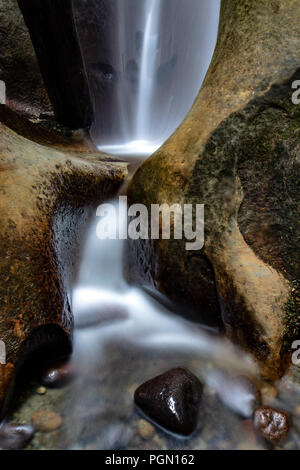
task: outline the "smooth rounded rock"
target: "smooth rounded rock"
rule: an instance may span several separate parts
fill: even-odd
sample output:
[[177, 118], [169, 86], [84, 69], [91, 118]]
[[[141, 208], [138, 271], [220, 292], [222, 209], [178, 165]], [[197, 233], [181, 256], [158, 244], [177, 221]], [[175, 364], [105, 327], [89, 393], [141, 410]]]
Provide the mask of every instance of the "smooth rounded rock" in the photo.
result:
[[34, 435], [34, 429], [32, 425], [28, 424], [22, 424], [8, 423], [3, 426], [0, 430], [0, 448], [8, 450], [19, 450], [25, 448], [27, 444], [31, 441]]
[[287, 438], [290, 428], [290, 416], [284, 412], [268, 406], [263, 406], [255, 410], [253, 420], [255, 429], [259, 432], [262, 437], [268, 441], [274, 444], [281, 442]]
[[155, 430], [154, 426], [150, 423], [143, 419], [142, 419], [138, 422], [138, 426], [137, 429], [139, 434], [143, 439], [148, 440], [152, 439], [153, 438], [155, 434]]
[[57, 413], [52, 411], [46, 410], [42, 410], [35, 412], [32, 416], [32, 422], [35, 427], [37, 431], [45, 433], [53, 431], [61, 427], [62, 423], [62, 417]]
[[179, 368], [171, 370], [148, 381], [143, 384], [136, 390], [134, 398], [136, 404], [143, 412], [149, 418], [162, 427], [171, 432], [182, 435], [187, 436], [193, 433], [197, 428], [202, 392], [202, 386], [199, 380], [188, 370]]
[[61, 388], [67, 385], [71, 382], [75, 375], [73, 364], [68, 361], [64, 360], [62, 361], [58, 361], [54, 363], [43, 372], [41, 381], [44, 386], [48, 388]]

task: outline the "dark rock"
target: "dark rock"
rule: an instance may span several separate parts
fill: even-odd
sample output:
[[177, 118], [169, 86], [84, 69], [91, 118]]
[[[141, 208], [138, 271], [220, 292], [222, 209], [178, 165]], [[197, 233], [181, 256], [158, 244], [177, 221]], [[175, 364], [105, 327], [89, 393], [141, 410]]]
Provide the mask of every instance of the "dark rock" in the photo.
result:
[[52, 108], [47, 94], [31, 39], [20, 10], [18, 6], [17, 0], [0, 0], [0, 80], [4, 81], [6, 85], [6, 102], [9, 107], [16, 111], [21, 112], [32, 117], [37, 117], [44, 112], [51, 112]]
[[290, 429], [290, 416], [284, 412], [268, 406], [264, 406], [255, 410], [253, 419], [255, 428], [260, 434], [263, 438], [272, 443], [276, 444], [286, 439]]
[[41, 381], [43, 385], [49, 388], [61, 388], [67, 385], [74, 379], [75, 375], [75, 370], [72, 362], [68, 360], [62, 360], [55, 362], [43, 372], [42, 376]]
[[85, 67], [77, 35], [73, 12], [73, 2], [69, 0], [30, 0], [17, 0], [25, 19], [37, 56], [48, 94], [53, 106], [57, 120], [63, 124], [72, 128], [82, 128], [89, 127], [92, 123], [94, 118], [93, 109]]
[[202, 391], [202, 386], [198, 379], [192, 373], [187, 370], [178, 368], [171, 370], [148, 381], [142, 385], [136, 390], [134, 399], [136, 404], [148, 417], [159, 425], [172, 432], [183, 435], [189, 435], [193, 433], [197, 427]]
[[34, 429], [32, 425], [28, 424], [20, 424], [8, 423], [3, 426], [0, 430], [0, 448], [8, 450], [19, 450], [25, 448], [27, 444], [31, 441], [34, 435]]

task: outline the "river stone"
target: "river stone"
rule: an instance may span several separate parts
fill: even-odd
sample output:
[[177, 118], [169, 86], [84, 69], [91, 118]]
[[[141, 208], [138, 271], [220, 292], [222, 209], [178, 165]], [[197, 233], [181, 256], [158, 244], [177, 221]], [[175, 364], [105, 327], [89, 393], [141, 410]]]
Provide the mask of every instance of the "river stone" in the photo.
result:
[[6, 365], [0, 365], [0, 409], [4, 413], [3, 405], [17, 370], [27, 358], [38, 351], [53, 358], [54, 353], [61, 357], [70, 354], [73, 323], [69, 295], [78, 259], [78, 247], [89, 217], [93, 214], [97, 206], [116, 192], [122, 183], [126, 173], [126, 164], [114, 162], [111, 158], [91, 148], [91, 144], [78, 134], [68, 137], [57, 137], [16, 115], [6, 107], [0, 105], [0, 185], [1, 189], [0, 208], [0, 338], [6, 345]]
[[0, 448], [7, 450], [20, 450], [26, 447], [26, 446], [32, 439], [34, 435], [34, 429], [32, 425], [28, 424], [21, 424], [9, 423], [4, 425], [0, 430]]
[[171, 432], [186, 436], [192, 434], [197, 428], [199, 412], [202, 394], [202, 386], [198, 379], [192, 373], [184, 369], [178, 368], [169, 371], [150, 380], [140, 386], [136, 391], [134, 397], [136, 405], [142, 410], [144, 414], [156, 423]]
[[76, 375], [74, 365], [70, 360], [60, 360], [53, 363], [43, 371], [41, 379], [42, 384], [48, 388], [61, 388], [67, 385], [74, 379]]
[[36, 430], [39, 432], [45, 433], [54, 431], [58, 429], [62, 426], [63, 421], [61, 415], [56, 412], [48, 410], [41, 410], [33, 413], [32, 418], [32, 422]]
[[150, 211], [151, 204], [205, 204], [205, 243], [202, 250], [193, 252], [185, 250], [185, 240], [142, 240], [130, 243], [129, 257], [139, 262], [139, 273], [134, 280], [158, 289], [177, 301], [189, 304], [198, 312], [199, 320], [203, 320], [203, 313], [216, 319], [221, 311], [227, 335], [240, 345], [254, 354], [268, 379], [278, 377], [290, 361], [288, 355], [293, 339], [299, 338], [299, 288], [300, 268], [299, 187], [300, 165], [299, 161], [300, 143], [299, 123], [300, 107], [292, 103], [293, 83], [300, 79], [299, 58], [300, 28], [300, 3], [296, 0], [263, 0], [259, 2], [224, 0], [222, 4], [218, 42], [211, 65], [199, 94], [190, 112], [182, 124], [166, 143], [137, 170], [129, 188], [129, 203], [144, 203]]
[[253, 420], [255, 429], [260, 433], [260, 435], [268, 441], [274, 444], [281, 442], [287, 438], [290, 428], [289, 422], [290, 418], [288, 414], [284, 412], [268, 406], [262, 406], [264, 407], [257, 408], [254, 413], [254, 418]]

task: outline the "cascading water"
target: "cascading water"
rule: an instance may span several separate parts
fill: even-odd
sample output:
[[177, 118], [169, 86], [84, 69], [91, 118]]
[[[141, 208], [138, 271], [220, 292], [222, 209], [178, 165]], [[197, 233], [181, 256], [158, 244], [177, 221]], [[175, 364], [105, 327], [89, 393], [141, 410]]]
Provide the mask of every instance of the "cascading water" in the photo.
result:
[[[100, 433], [94, 448], [128, 447], [134, 433], [132, 424], [133, 388], [147, 379], [173, 366], [187, 366], [223, 397], [222, 391], [231, 387], [233, 392], [227, 394], [227, 403], [239, 413], [248, 417], [251, 398], [248, 391], [228, 380], [225, 371], [255, 374], [255, 368], [249, 359], [238, 352], [227, 342], [176, 316], [141, 290], [128, 285], [124, 279], [122, 262], [123, 242], [117, 239], [101, 240], [97, 239], [97, 225], [99, 221], [96, 217], [92, 222], [84, 247], [78, 281], [73, 293], [73, 310], [75, 317], [75, 345], [73, 359], [81, 379], [72, 389], [68, 399], [70, 412], [85, 417], [88, 407], [95, 407], [95, 414], [101, 416]], [[92, 68], [94, 95], [99, 101], [99, 115], [105, 115], [101, 94], [108, 85], [116, 91], [104, 105], [110, 109], [106, 122], [98, 119], [91, 134], [102, 150], [130, 157], [147, 157], [172, 133], [185, 116], [197, 94], [208, 67], [216, 40], [220, 0], [110, 0], [109, 18], [114, 13], [118, 19], [116, 48], [107, 66], [107, 59], [99, 59], [96, 65], [87, 64], [90, 74]], [[91, 397], [95, 377], [103, 374], [105, 378], [99, 395]], [[127, 224], [126, 210], [122, 211], [117, 199], [110, 202], [123, 214], [118, 223]], [[73, 415], [80, 436], [85, 433], [84, 418], [78, 419]], [[168, 446], [175, 448], [179, 446], [169, 437]], [[101, 1], [102, 6], [108, 7], [107, 1]], [[107, 126], [111, 126], [113, 132], [107, 132]], [[229, 423], [235, 422], [233, 415]], [[135, 58], [129, 58], [134, 51]], [[114, 225], [112, 218], [108, 223]]]
[[[246, 357], [242, 359], [228, 343], [190, 323], [182, 320], [139, 289], [128, 285], [124, 279], [122, 262], [123, 242], [117, 239], [101, 240], [97, 239], [97, 225], [99, 221], [96, 217], [92, 222], [85, 245], [77, 284], [73, 294], [73, 307], [76, 328], [73, 361], [80, 372], [81, 382], [74, 387], [69, 398], [71, 408], [77, 410], [81, 403], [85, 403], [82, 414], [89, 405], [91, 391], [86, 385], [104, 369], [112, 371], [101, 394], [105, 411], [101, 408], [101, 429], [105, 429], [97, 444], [103, 448], [110, 448], [117, 445], [128, 446], [132, 436], [131, 426], [124, 427], [124, 421], [130, 423], [133, 401], [125, 390], [172, 366], [186, 366], [197, 373], [221, 395], [221, 388], [227, 388], [224, 369], [254, 373], [254, 366]], [[138, 0], [119, 0], [110, 4], [110, 14], [115, 13], [118, 19], [118, 40], [109, 66], [100, 59], [98, 66], [93, 65], [93, 71], [97, 70], [97, 85], [104, 82], [104, 90], [108, 84], [117, 91], [104, 105], [109, 107], [107, 122], [98, 120], [92, 132], [95, 141], [101, 143], [100, 148], [108, 152], [135, 158], [148, 156], [172, 133], [188, 111], [201, 85], [211, 58], [216, 39], [219, 9], [219, 0]], [[249, 394], [239, 386], [235, 388], [234, 401], [228, 393], [227, 402], [241, 414], [249, 415]], [[124, 215], [118, 219], [120, 224], [127, 224], [126, 209], [119, 206], [117, 199], [110, 203]], [[99, 112], [103, 116], [101, 97], [95, 91], [95, 80], [94, 76], [94, 94], [99, 100]], [[105, 129], [109, 124], [115, 130], [107, 134]], [[108, 222], [115, 231], [115, 220], [111, 218]], [[109, 121], [116, 116], [117, 124]], [[96, 405], [96, 415], [100, 411]]]
[[161, 8], [161, 4], [160, 0], [147, 0], [145, 10], [145, 30], [142, 49], [141, 60], [137, 112], [136, 117], [137, 131], [136, 131], [138, 142], [143, 142], [143, 139], [150, 142], [150, 139], [148, 135], [151, 125], [149, 117], [150, 116], [151, 102], [154, 80], [153, 79], [157, 52], [159, 47], [159, 23]]
[[[234, 377], [247, 374], [254, 376], [257, 371], [251, 360], [228, 342], [217, 335], [179, 317], [141, 290], [127, 284], [123, 274], [122, 256], [124, 241], [117, 239], [100, 240], [97, 236], [97, 225], [100, 220], [96, 216], [92, 221], [83, 248], [81, 265], [76, 286], [74, 286], [72, 306], [75, 318], [75, 330], [73, 362], [77, 372], [77, 380], [69, 387], [67, 399], [62, 402], [63, 414], [68, 417], [69, 425], [61, 441], [64, 448], [112, 449], [135, 448], [168, 449], [234, 448], [243, 438], [249, 446], [249, 436], [241, 425], [240, 416], [250, 417], [253, 397], [245, 383], [236, 381]], [[101, 10], [102, 28], [93, 30], [83, 39], [83, 48], [96, 108], [96, 122], [92, 131], [92, 136], [97, 145], [106, 152], [137, 159], [147, 157], [163, 143], [181, 122], [192, 104], [202, 83], [211, 59], [217, 35], [220, 0], [94, 0], [93, 5]], [[133, 406], [133, 394], [136, 387], [146, 380], [172, 367], [187, 367], [206, 383], [203, 405], [210, 420], [200, 436], [193, 436], [188, 444], [168, 434], [154, 433], [150, 444], [139, 436], [140, 419]], [[126, 208], [120, 206], [117, 198], [109, 203], [122, 215], [117, 219], [122, 226], [127, 223]], [[92, 47], [89, 42], [97, 33], [102, 40], [100, 45], [95, 39]], [[108, 223], [115, 232], [115, 221], [112, 217]]]
[[[73, 362], [75, 377], [63, 390], [35, 389], [24, 406], [24, 399], [15, 414], [18, 421], [28, 420], [28, 411], [32, 415], [32, 404], [38, 402], [38, 415], [45, 410], [52, 430], [57, 423], [57, 412], [61, 413], [63, 425], [48, 433], [38, 433], [40, 441], [33, 441], [32, 446], [41, 445], [46, 448], [79, 449], [137, 449], [156, 450], [245, 449], [267, 447], [255, 440], [248, 420], [254, 405], [254, 394], [248, 380], [239, 380], [241, 375], [256, 379], [257, 369], [251, 359], [214, 331], [185, 320], [157, 301], [135, 286], [128, 285], [123, 274], [123, 256], [124, 242], [118, 238], [101, 240], [96, 236], [99, 218], [95, 217], [91, 222], [82, 249], [82, 259], [72, 297], [75, 325]], [[96, 120], [92, 133], [95, 143], [105, 150], [127, 158], [133, 168], [132, 161], [147, 157], [172, 133], [187, 113], [203, 81], [214, 49], [218, 29], [219, 0], [77, 0], [74, 5], [78, 22], [84, 14], [86, 28], [80, 28], [82, 45], [96, 110]], [[134, 392], [140, 384], [173, 367], [186, 367], [205, 383], [198, 431], [187, 440], [183, 440], [146, 423], [134, 408]], [[279, 389], [280, 395], [271, 403], [293, 413], [291, 394], [295, 391], [288, 381]], [[113, 208], [119, 212], [118, 222], [123, 228], [127, 221], [125, 209], [116, 197], [111, 203]], [[116, 231], [115, 220], [112, 216], [108, 221], [107, 232]], [[299, 442], [299, 435], [294, 431], [292, 446], [296, 448]]]
[[[84, 30], [81, 40], [96, 113], [96, 118], [91, 134], [96, 145], [105, 152], [120, 155], [138, 154], [146, 156], [154, 152], [174, 131], [182, 121], [192, 105], [201, 86], [211, 60], [217, 38], [220, 0], [93, 0], [91, 6], [94, 19], [89, 30]], [[77, 22], [85, 13], [86, 1], [81, 0], [77, 5]]]

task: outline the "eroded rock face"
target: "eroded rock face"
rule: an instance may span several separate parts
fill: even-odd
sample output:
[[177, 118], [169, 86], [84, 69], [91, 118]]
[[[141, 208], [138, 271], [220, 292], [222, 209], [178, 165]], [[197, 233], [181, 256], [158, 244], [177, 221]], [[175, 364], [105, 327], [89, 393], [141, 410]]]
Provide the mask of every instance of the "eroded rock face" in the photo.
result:
[[[121, 184], [126, 173], [126, 164], [115, 163], [101, 153], [88, 149], [84, 141], [80, 142], [74, 139], [58, 138], [21, 119], [2, 106], [0, 110], [0, 305], [1, 316], [0, 323], [0, 338], [6, 345], [6, 365], [0, 366], [0, 406], [2, 406], [17, 369], [28, 356], [41, 349], [46, 350], [52, 354], [68, 354], [70, 350], [70, 339], [73, 324], [70, 306], [70, 290], [73, 280], [74, 269], [78, 260], [78, 244], [85, 224], [93, 208], [115, 192]], [[3, 122], [14, 124], [15, 131], [6, 126]]]
[[[285, 339], [291, 345], [286, 316], [286, 308], [293, 280], [299, 278], [299, 229], [297, 213], [300, 199], [299, 182], [300, 135], [299, 131], [300, 107], [292, 104], [293, 82], [299, 80], [300, 6], [296, 0], [285, 0], [253, 2], [229, 0], [222, 3], [219, 37], [213, 60], [202, 89], [187, 118], [165, 145], [152, 156], [137, 172], [129, 189], [130, 202], [145, 203], [148, 207], [156, 203], [205, 204], [205, 244], [201, 252], [186, 252], [184, 241], [142, 241], [131, 246], [131, 252], [140, 262], [140, 276], [165, 293], [191, 304], [199, 311], [199, 319], [203, 311], [213, 316], [218, 314], [218, 293], [223, 319], [229, 336], [246, 348], [252, 351], [263, 365], [268, 376], [275, 376], [281, 373]], [[289, 315], [298, 316], [299, 307]]]
[[178, 368], [169, 371], [146, 382], [139, 387], [135, 393], [135, 403], [147, 416], [161, 426], [170, 431], [182, 435], [190, 435], [196, 430], [198, 422], [199, 412], [202, 394], [202, 386], [199, 380], [192, 373], [187, 370]]

